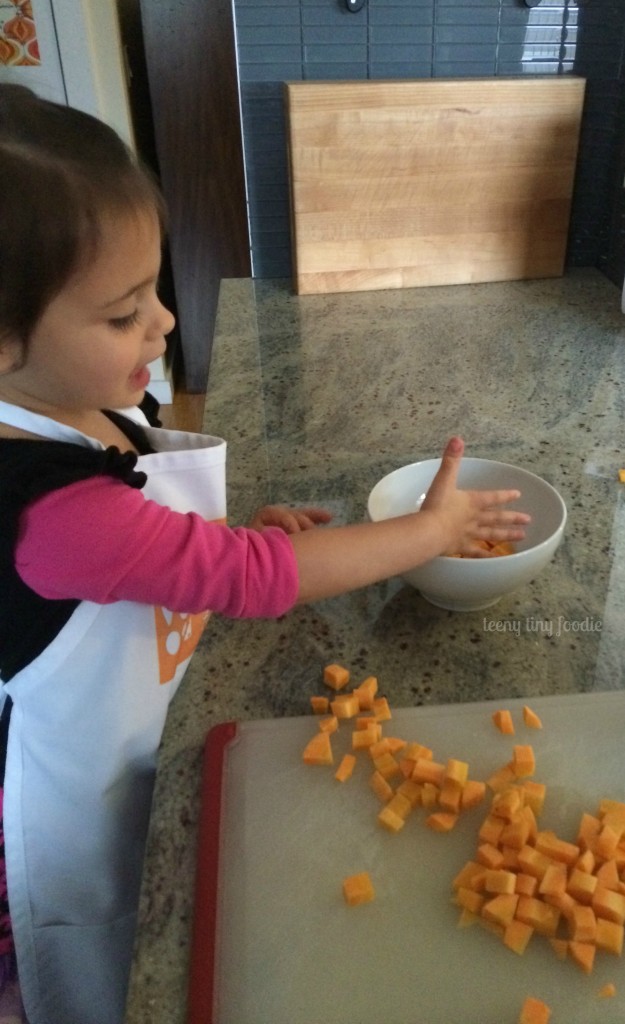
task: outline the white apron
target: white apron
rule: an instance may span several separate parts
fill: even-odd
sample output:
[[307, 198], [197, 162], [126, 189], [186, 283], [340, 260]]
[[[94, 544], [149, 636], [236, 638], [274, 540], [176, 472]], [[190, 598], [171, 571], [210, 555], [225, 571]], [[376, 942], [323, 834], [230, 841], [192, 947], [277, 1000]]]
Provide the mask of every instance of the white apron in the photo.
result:
[[[29, 1024], [122, 1024], [134, 934], [144, 850], [157, 753], [169, 703], [181, 679], [207, 616], [174, 614], [164, 609], [128, 602], [100, 605], [84, 600], [45, 651], [3, 687], [13, 700], [5, 777], [4, 822], [9, 897], [21, 989]], [[156, 453], [138, 457], [137, 468], [149, 475], [142, 494], [179, 512], [194, 511], [211, 520], [225, 520], [225, 441], [209, 436], [150, 428], [138, 409], [122, 411], [142, 424]], [[103, 449], [101, 443], [54, 421], [0, 402], [0, 420], [48, 438]]]

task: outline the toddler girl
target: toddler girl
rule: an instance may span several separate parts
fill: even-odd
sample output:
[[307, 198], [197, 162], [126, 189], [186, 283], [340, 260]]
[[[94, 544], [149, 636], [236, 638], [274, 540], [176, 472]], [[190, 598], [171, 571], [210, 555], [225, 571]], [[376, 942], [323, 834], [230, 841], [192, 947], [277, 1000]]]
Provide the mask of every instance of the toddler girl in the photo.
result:
[[325, 510], [269, 507], [260, 511], [249, 528], [225, 526], [224, 442], [215, 437], [162, 430], [144, 412], [150, 362], [162, 355], [174, 320], [157, 296], [164, 212], [159, 190], [111, 129], [84, 113], [40, 100], [22, 87], [0, 86], [0, 669], [4, 705], [1, 720], [6, 868], [5, 905], [0, 915], [5, 991], [9, 993], [13, 953], [27, 1020], [32, 1024], [122, 1024], [156, 754], [169, 705], [210, 609], [227, 616], [280, 616], [297, 603], [331, 596], [391, 576], [449, 550], [475, 555], [477, 539], [519, 539], [528, 516], [502, 508], [518, 491], [464, 492], [455, 487], [463, 446], [460, 438], [451, 439], [421, 512], [381, 523], [332, 528]]

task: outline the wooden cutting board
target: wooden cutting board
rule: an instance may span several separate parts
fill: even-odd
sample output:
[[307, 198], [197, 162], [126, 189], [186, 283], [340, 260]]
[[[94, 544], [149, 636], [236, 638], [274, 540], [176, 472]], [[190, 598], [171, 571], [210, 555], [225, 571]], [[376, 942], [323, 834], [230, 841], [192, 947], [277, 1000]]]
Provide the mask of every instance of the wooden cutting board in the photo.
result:
[[285, 88], [291, 195], [294, 288], [300, 294], [364, 290], [560, 276], [563, 272], [585, 84], [583, 79], [571, 76], [541, 78], [286, 83]]
[[[300, 753], [317, 726], [312, 717], [220, 725], [208, 735], [206, 750], [188, 1024], [516, 1024], [523, 1000], [529, 993], [551, 1004], [554, 1024], [614, 1024], [625, 1019], [625, 958], [598, 952], [594, 972], [588, 977], [570, 962], [559, 962], [546, 939], [534, 935], [523, 957], [505, 948], [499, 939], [479, 927], [458, 928], [458, 908], [451, 903], [451, 880], [477, 849], [477, 834], [488, 804], [465, 814], [454, 831], [442, 836], [424, 826], [425, 811], [416, 809], [401, 832], [393, 835], [377, 825], [378, 801], [368, 786], [370, 763], [363, 752], [351, 779], [342, 785], [333, 778], [333, 769], [303, 765]], [[471, 777], [485, 778], [510, 759], [513, 743], [532, 743], [538, 764], [535, 779], [546, 783], [549, 789], [540, 827], [555, 830], [560, 837], [574, 841], [582, 812], [595, 813], [602, 797], [625, 800], [625, 692], [537, 698], [529, 702], [542, 718], [544, 729], [530, 731], [522, 725], [522, 700], [395, 710], [384, 732], [431, 746], [438, 761], [451, 756], [469, 761]], [[341, 893], [343, 877], [368, 870], [377, 892], [375, 902], [349, 909]], [[499, 734], [490, 720], [493, 709], [509, 707], [518, 729], [514, 738]], [[349, 744], [351, 727], [344, 724], [334, 738], [336, 761]], [[598, 999], [599, 987], [610, 980], [618, 986], [616, 999]]]

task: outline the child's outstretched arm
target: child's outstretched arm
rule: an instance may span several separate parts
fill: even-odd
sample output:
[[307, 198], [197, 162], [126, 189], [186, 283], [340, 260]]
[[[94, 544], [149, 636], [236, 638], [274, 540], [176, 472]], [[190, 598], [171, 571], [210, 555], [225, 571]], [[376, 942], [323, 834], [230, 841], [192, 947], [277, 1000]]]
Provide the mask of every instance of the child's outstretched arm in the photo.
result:
[[420, 511], [375, 523], [364, 523], [322, 530], [307, 529], [289, 534], [298, 565], [299, 579], [298, 603], [303, 603], [337, 595], [397, 575], [444, 553], [481, 554], [475, 542], [485, 538], [496, 541], [521, 539], [530, 517], [524, 513], [503, 509], [504, 505], [520, 496], [518, 490], [464, 491], [457, 488], [457, 477], [464, 448], [462, 439], [454, 437], [447, 443], [440, 467]]

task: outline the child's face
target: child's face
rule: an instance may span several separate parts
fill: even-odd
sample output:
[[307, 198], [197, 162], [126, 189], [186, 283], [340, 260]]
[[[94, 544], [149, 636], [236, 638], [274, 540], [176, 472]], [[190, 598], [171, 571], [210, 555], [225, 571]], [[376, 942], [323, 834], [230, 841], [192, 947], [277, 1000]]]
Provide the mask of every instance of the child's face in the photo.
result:
[[53, 416], [60, 411], [73, 414], [106, 408], [122, 408], [139, 403], [150, 380], [146, 364], [165, 353], [165, 336], [174, 326], [174, 318], [159, 301], [156, 291], [161, 255], [161, 237], [156, 215], [147, 210], [134, 216], [107, 220], [103, 226], [101, 243], [95, 259], [71, 278], [63, 289], [49, 304], [29, 340], [25, 361], [19, 368], [0, 378], [0, 391], [11, 401]]

